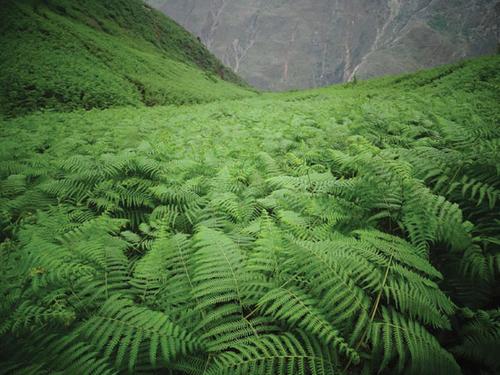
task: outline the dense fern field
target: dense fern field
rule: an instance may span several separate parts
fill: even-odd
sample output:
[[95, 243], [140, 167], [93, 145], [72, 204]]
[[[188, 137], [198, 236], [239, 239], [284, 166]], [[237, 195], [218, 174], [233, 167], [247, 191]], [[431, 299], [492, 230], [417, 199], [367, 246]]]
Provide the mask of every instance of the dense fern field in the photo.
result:
[[498, 374], [500, 349], [500, 59], [498, 55], [418, 73], [304, 92], [256, 95], [250, 98], [192, 105], [39, 113], [1, 121], [0, 170], [0, 346], [1, 374], [185, 374], [197, 375], [358, 374]]

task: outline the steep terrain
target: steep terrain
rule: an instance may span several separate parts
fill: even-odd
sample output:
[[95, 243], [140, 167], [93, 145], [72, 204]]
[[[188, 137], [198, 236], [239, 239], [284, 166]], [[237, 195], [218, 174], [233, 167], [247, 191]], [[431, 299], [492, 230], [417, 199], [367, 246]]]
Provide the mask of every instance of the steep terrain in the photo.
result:
[[406, 72], [451, 62], [467, 57], [496, 53], [499, 37], [500, 2], [496, 0], [409, 0], [322, 0], [300, 1], [266, 0], [147, 0], [150, 4], [163, 11], [200, 37], [204, 44], [226, 64], [252, 84], [260, 88], [274, 90], [314, 87], [351, 80], [355, 75], [359, 78]]
[[241, 97], [250, 93], [238, 84], [243, 84], [236, 75], [227, 69], [192, 36], [177, 24], [140, 1], [120, 0], [101, 1], [88, 0], [83, 3], [67, 0], [7, 0], [0, 3], [0, 47], [1, 51], [0, 70], [0, 112], [12, 115], [43, 109], [70, 110], [81, 108], [103, 108], [119, 105], [141, 105], [174, 104], [208, 101], [217, 98]]

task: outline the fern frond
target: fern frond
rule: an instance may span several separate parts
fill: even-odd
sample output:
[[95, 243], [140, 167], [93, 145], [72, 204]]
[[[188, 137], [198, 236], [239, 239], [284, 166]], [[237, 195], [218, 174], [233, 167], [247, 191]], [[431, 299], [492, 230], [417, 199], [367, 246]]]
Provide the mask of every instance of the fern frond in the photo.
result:
[[98, 313], [94, 315], [79, 327], [78, 331], [82, 336], [87, 337], [97, 350], [102, 351], [106, 358], [114, 358], [117, 367], [121, 367], [127, 361], [129, 371], [133, 371], [137, 364], [139, 352], [143, 350], [147, 351], [151, 365], [155, 366], [159, 361], [170, 362], [178, 355], [191, 353], [201, 348], [201, 343], [183, 328], [171, 322], [165, 314], [137, 306], [130, 300], [117, 295], [107, 300]]
[[[344, 270], [338, 262], [335, 253], [329, 253], [330, 246], [318, 246], [313, 244], [289, 242], [287, 247], [289, 250], [285, 253], [287, 258], [283, 265], [285, 269], [292, 275], [299, 272], [307, 275], [307, 288], [316, 298], [317, 307], [322, 311], [330, 322], [342, 332], [347, 335], [353, 335], [348, 339], [351, 345], [361, 330], [365, 327], [368, 320], [369, 299], [359, 286], [350, 278], [349, 269]], [[350, 265], [355, 264], [351, 260]]]
[[356, 364], [359, 360], [359, 356], [357, 352], [350, 347], [340, 335], [338, 331], [332, 326], [315, 306], [315, 300], [299, 290], [291, 287], [278, 287], [270, 290], [267, 294], [262, 297], [258, 303], [262, 312], [267, 315], [270, 315], [279, 320], [285, 320], [293, 326], [297, 326], [301, 328], [309, 334], [316, 336], [321, 339], [324, 344], [332, 344], [335, 349], [346, 356]]
[[337, 370], [336, 357], [328, 347], [300, 332], [295, 334], [287, 333], [280, 335], [266, 335], [247, 344], [235, 345], [232, 350], [214, 357], [214, 363], [209, 369], [207, 373], [211, 375], [244, 375], [270, 374], [277, 375], [290, 375], [311, 373], [315, 375], [324, 374], [335, 374]]
[[391, 309], [382, 308], [381, 320], [373, 322], [370, 333], [370, 340], [373, 347], [373, 355], [381, 358], [380, 366], [378, 371], [382, 371], [386, 368], [397, 364], [397, 371], [409, 374], [425, 374], [429, 373], [450, 374], [461, 374], [460, 368], [451, 354], [444, 350], [436, 339], [418, 323], [409, 321], [400, 314]]
[[469, 310], [465, 312], [467, 320], [460, 332], [461, 340], [460, 344], [453, 348], [452, 352], [458, 356], [472, 361], [477, 368], [484, 368], [493, 373], [500, 371], [500, 366], [498, 360], [499, 351], [498, 344], [500, 341], [500, 312], [498, 309], [487, 311], [479, 310], [473, 313]]

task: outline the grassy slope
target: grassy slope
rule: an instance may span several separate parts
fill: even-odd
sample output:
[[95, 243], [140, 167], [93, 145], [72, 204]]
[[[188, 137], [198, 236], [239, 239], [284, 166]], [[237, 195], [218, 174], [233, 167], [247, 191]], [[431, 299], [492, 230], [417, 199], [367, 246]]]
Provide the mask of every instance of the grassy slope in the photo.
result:
[[16, 1], [10, 0], [1, 3], [0, 47], [2, 54], [0, 62], [0, 111], [9, 115], [16, 115], [43, 109], [66, 111], [81, 108], [104, 108], [120, 105], [139, 105], [178, 104], [210, 101], [219, 98], [235, 98], [249, 95], [240, 79], [224, 67], [192, 36], [174, 22], [137, 0], [85, 1], [84, 5], [78, 2], [65, 0], [30, 0]]

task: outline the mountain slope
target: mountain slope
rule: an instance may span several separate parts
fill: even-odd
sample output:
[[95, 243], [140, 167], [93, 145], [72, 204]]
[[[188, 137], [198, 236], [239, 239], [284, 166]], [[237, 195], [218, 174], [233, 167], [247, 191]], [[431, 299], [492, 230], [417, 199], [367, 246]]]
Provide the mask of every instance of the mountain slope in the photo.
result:
[[103, 108], [119, 105], [139, 105], [176, 104], [207, 101], [219, 98], [233, 98], [249, 95], [242, 81], [215, 58], [193, 37], [174, 22], [137, 0], [121, 0], [76, 2], [68, 0], [8, 0], [0, 3], [0, 46], [2, 53], [0, 68], [0, 108], [2, 112], [12, 115], [43, 109], [70, 110], [81, 108]]
[[413, 0], [409, 1], [393, 0], [322, 0], [300, 1], [265, 0], [148, 0], [147, 2], [166, 13], [202, 39], [205, 45], [225, 63], [256, 87], [272, 90], [278, 90], [316, 87], [350, 80], [355, 76], [362, 78], [413, 71], [459, 60], [466, 57], [495, 53], [500, 38], [500, 0]]

